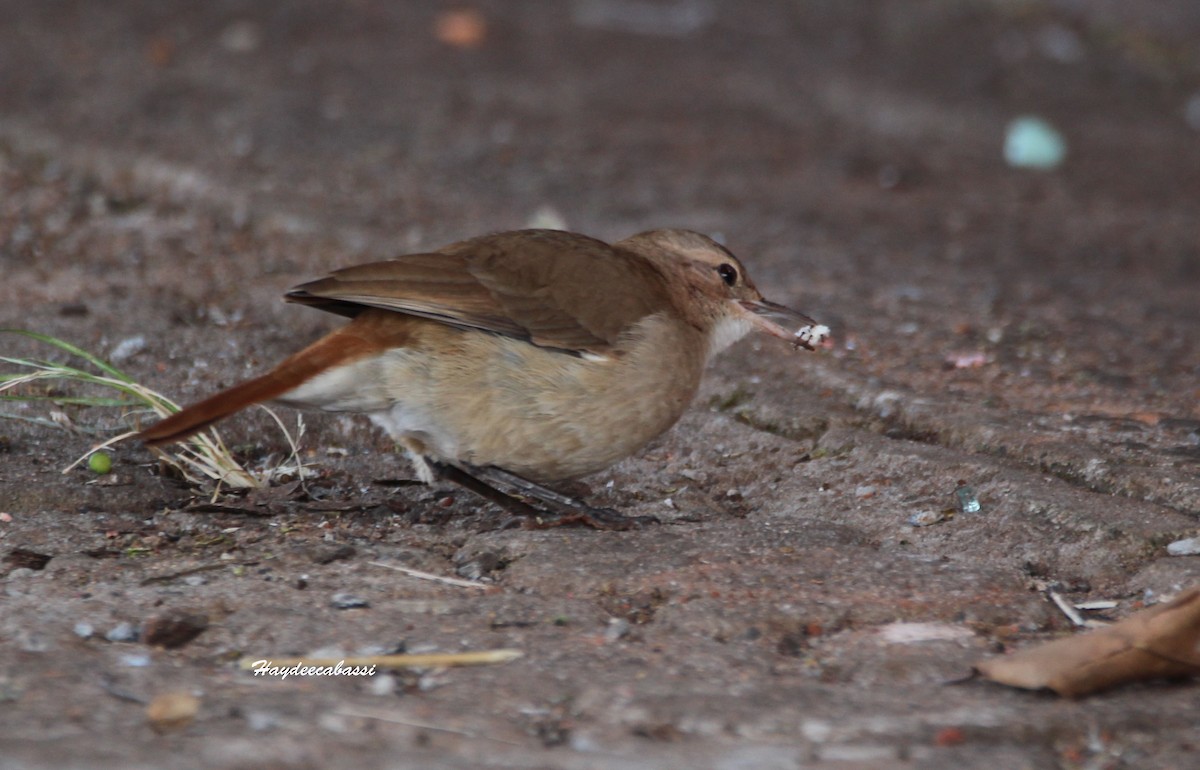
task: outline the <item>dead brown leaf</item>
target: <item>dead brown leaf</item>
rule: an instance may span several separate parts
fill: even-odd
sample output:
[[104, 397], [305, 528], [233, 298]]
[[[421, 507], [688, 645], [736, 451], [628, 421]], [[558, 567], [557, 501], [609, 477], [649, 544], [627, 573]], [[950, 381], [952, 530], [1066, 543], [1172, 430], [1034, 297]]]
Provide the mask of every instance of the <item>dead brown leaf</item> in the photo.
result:
[[438, 15], [435, 22], [435, 35], [438, 40], [455, 48], [472, 49], [481, 46], [487, 35], [487, 23], [485, 17], [476, 9], [465, 8], [443, 12]]
[[1029, 689], [1050, 689], [1065, 697], [1078, 697], [1134, 681], [1200, 675], [1200, 588], [1192, 588], [1170, 602], [1154, 606], [1105, 629], [1058, 640], [1005, 657], [982, 662], [975, 667], [976, 673], [1002, 684]]

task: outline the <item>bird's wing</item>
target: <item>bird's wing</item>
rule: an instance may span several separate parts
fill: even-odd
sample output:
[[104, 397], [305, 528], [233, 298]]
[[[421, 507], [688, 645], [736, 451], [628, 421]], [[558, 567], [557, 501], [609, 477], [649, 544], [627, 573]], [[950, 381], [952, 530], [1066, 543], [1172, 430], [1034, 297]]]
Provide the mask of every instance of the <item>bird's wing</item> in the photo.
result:
[[288, 300], [352, 317], [370, 306], [427, 318], [462, 328], [472, 328], [528, 340], [539, 346], [574, 352], [607, 353], [623, 333], [644, 317], [663, 309], [662, 275], [643, 257], [585, 236], [552, 230], [527, 230], [480, 237], [456, 243], [432, 253], [418, 254], [337, 270], [325, 278], [300, 285], [286, 295]]

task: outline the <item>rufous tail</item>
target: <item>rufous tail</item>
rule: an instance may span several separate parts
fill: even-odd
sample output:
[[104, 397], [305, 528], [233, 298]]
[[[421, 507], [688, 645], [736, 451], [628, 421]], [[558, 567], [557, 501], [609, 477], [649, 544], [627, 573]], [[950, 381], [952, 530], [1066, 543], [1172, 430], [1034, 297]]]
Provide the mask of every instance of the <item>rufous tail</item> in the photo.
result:
[[136, 437], [149, 446], [156, 446], [181, 441], [209, 427], [220, 420], [250, 406], [276, 398], [302, 382], [281, 376], [277, 368], [261, 376], [229, 388], [195, 404], [191, 405], [143, 430]]
[[231, 387], [165, 418], [137, 434], [136, 438], [151, 446], [156, 446], [180, 441], [247, 407], [277, 398], [330, 368], [402, 343], [404, 336], [398, 314], [368, 311], [353, 321], [286, 359], [266, 374]]

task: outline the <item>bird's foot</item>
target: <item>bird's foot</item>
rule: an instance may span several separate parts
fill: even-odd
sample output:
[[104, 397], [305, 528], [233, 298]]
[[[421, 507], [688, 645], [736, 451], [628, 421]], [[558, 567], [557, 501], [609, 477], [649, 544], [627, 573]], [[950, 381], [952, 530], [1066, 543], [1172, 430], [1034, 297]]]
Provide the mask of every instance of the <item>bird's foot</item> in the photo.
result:
[[[460, 485], [501, 506], [512, 516], [502, 524], [501, 529], [520, 527], [527, 529], [544, 529], [569, 525], [583, 525], [599, 530], [621, 531], [641, 528], [659, 522], [656, 518], [649, 516], [628, 516], [608, 508], [597, 508], [505, 470], [491, 466], [452, 465], [439, 462], [430, 462], [431, 466], [439, 476]], [[528, 501], [537, 502], [540, 506], [530, 505]]]
[[629, 516], [609, 508], [596, 508], [582, 504], [579, 509], [568, 511], [537, 511], [531, 515], [517, 515], [510, 517], [501, 528], [546, 529], [569, 525], [580, 525], [599, 530], [618, 531], [634, 530], [659, 523], [658, 519], [652, 516]]

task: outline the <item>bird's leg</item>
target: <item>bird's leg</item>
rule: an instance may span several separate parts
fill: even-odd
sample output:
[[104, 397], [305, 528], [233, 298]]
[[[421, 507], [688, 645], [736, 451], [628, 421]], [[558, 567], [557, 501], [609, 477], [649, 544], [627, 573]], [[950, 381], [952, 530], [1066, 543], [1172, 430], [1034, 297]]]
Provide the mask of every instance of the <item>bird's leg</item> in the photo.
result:
[[[569, 524], [580, 524], [602, 530], [627, 530], [658, 522], [654, 517], [629, 517], [609, 508], [597, 508], [512, 473], [493, 466], [454, 465], [430, 460], [430, 465], [441, 478], [455, 483], [499, 505], [519, 519], [521, 526], [532, 529], [547, 528]], [[530, 505], [521, 498], [534, 500], [545, 507], [539, 508]]]
[[542, 512], [518, 499], [490, 485], [455, 465], [428, 460], [428, 463], [438, 478], [455, 483], [500, 506], [514, 515], [528, 517], [538, 517]]
[[519, 497], [532, 499], [542, 504], [548, 510], [539, 513], [537, 519], [524, 523], [527, 528], [545, 528], [573, 523], [578, 523], [598, 529], [622, 530], [638, 528], [645, 525], [657, 523], [657, 519], [651, 516], [630, 517], [609, 508], [599, 508], [591, 506], [579, 499], [562, 494], [550, 488], [495, 466], [469, 466], [472, 474], [490, 485], [506, 489], [508, 494]]

